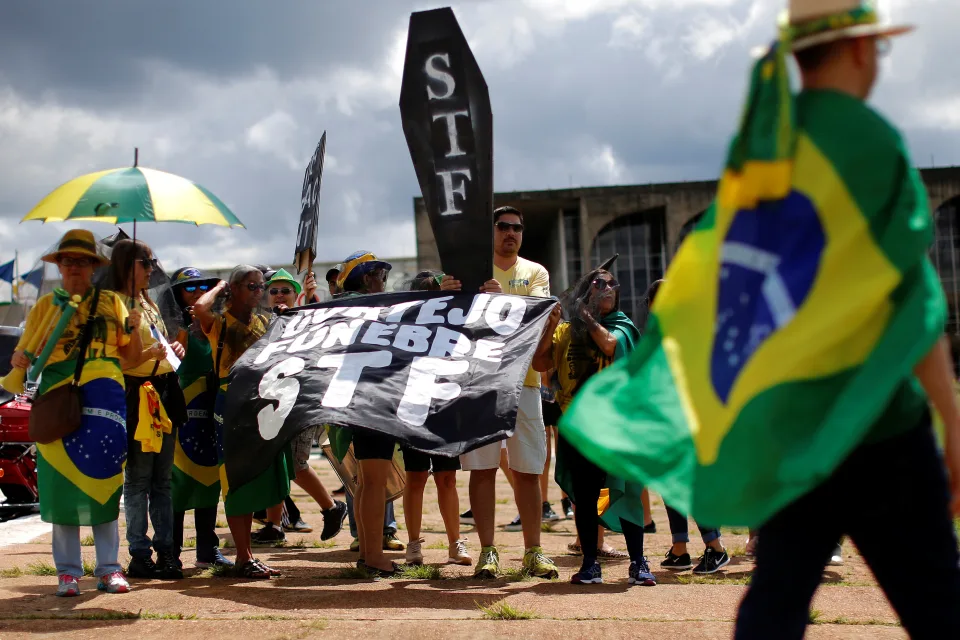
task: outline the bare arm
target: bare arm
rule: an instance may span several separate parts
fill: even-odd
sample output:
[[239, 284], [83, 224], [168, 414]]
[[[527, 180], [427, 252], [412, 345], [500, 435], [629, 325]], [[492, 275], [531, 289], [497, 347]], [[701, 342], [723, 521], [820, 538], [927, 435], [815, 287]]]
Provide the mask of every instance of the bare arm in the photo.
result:
[[227, 286], [226, 282], [221, 280], [217, 285], [202, 295], [193, 306], [193, 311], [196, 319], [199, 321], [201, 329], [205, 334], [212, 330], [215, 319], [212, 309], [217, 297]]
[[927, 394], [931, 402], [943, 420], [945, 432], [945, 457], [950, 475], [950, 483], [952, 498], [951, 505], [954, 515], [960, 515], [960, 415], [953, 389], [953, 369], [946, 337], [940, 339], [916, 366], [914, 372]]
[[612, 357], [616, 354], [617, 340], [613, 333], [604, 328], [589, 312], [586, 308], [582, 308], [581, 315], [586, 324], [591, 337], [602, 352], [608, 357]]
[[532, 361], [532, 368], [539, 372], [548, 371], [554, 367], [553, 340], [554, 331], [559, 323], [561, 316], [561, 306], [558, 302], [553, 309], [544, 328], [544, 330]]

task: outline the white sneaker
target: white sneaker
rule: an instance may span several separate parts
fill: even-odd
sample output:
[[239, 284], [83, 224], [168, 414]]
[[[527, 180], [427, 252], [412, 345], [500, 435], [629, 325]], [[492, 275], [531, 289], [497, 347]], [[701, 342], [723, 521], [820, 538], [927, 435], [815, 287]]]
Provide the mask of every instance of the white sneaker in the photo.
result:
[[422, 545], [425, 541], [422, 537], [415, 540], [410, 540], [408, 543], [405, 554], [405, 563], [409, 565], [422, 565], [423, 563]]
[[66, 574], [62, 574], [58, 576], [58, 588], [56, 594], [59, 597], [72, 597], [81, 595], [78, 581], [76, 577]]
[[126, 593], [130, 591], [130, 586], [121, 572], [115, 572], [101, 577], [98, 582], [97, 586], [98, 590], [113, 594]]
[[842, 566], [844, 563], [842, 552], [842, 545], [838, 544], [832, 553], [828, 566]]
[[473, 560], [466, 549], [466, 540], [461, 539], [455, 542], [449, 549], [448, 558], [447, 563], [468, 566], [472, 565]]

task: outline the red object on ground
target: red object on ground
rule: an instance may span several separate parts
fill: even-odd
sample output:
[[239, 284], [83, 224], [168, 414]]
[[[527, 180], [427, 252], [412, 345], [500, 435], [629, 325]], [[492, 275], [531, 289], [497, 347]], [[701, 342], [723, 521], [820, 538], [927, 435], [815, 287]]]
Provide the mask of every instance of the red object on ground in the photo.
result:
[[0, 405], [0, 490], [7, 500], [0, 505], [0, 521], [30, 512], [38, 505], [39, 498], [37, 482], [36, 455], [34, 444], [28, 435], [31, 405], [23, 398], [17, 397]]

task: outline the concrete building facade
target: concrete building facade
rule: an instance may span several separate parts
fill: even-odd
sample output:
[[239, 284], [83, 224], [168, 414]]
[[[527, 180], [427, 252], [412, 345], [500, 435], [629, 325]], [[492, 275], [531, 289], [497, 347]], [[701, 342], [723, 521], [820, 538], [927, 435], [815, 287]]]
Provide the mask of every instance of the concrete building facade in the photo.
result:
[[[644, 293], [651, 282], [662, 277], [681, 239], [708, 207], [716, 194], [717, 181], [688, 182], [499, 193], [495, 194], [495, 206], [511, 205], [523, 211], [526, 227], [521, 255], [544, 265], [550, 271], [552, 292], [558, 293], [570, 286], [585, 272], [617, 252], [620, 256], [613, 270], [621, 284], [621, 302], [625, 312], [636, 318], [641, 309]], [[950, 329], [960, 332], [960, 225], [957, 219], [960, 208], [960, 167], [921, 169], [931, 208], [935, 213], [937, 238], [930, 254], [941, 275], [951, 308]], [[440, 269], [439, 254], [422, 198], [414, 198], [418, 268]]]

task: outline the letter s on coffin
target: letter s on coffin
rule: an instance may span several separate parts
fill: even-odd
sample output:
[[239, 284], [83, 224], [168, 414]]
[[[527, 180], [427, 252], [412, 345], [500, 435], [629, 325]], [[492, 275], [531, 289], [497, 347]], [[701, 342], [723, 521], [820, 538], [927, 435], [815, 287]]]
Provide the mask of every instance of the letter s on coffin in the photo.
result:
[[278, 402], [276, 409], [271, 405], [262, 408], [258, 413], [257, 418], [260, 435], [265, 440], [271, 440], [276, 437], [283, 425], [285, 420], [295, 406], [300, 387], [299, 381], [290, 377], [304, 370], [305, 361], [297, 357], [292, 357], [273, 366], [263, 377], [259, 385], [259, 395], [264, 399]]

